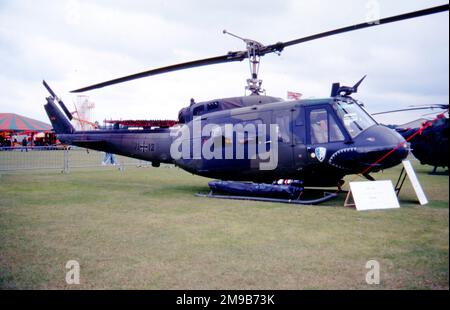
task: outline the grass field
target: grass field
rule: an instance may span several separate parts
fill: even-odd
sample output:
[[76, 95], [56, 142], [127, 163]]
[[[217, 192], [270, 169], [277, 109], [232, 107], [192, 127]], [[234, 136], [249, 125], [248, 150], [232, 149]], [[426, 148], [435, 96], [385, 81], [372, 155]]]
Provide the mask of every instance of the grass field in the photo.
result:
[[[0, 289], [275, 289], [449, 289], [449, 175], [429, 176], [430, 167], [416, 165], [416, 170], [430, 202], [427, 206], [421, 207], [417, 204], [410, 183], [406, 182], [400, 196], [401, 210], [360, 212], [342, 207], [344, 195], [322, 206], [297, 206], [282, 204], [207, 199], [195, 197], [194, 193], [207, 191], [207, 179], [190, 175], [176, 168], [143, 168], [74, 170], [67, 174], [56, 172], [28, 172], [0, 174]], [[81, 266], [81, 285], [67, 285], [65, 281], [67, 260], [77, 260]], [[365, 281], [367, 260], [376, 259], [381, 267], [381, 285], [368, 285]], [[378, 179], [397, 179], [399, 167], [374, 176]]]

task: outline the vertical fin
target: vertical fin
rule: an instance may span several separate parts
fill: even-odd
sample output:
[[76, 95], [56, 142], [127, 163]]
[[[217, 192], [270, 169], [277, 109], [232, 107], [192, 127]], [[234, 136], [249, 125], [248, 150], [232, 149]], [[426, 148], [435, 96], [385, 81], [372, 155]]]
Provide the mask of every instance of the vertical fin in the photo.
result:
[[44, 107], [46, 111], [54, 130], [57, 134], [68, 134], [73, 133], [76, 131], [75, 130], [69, 121], [62, 113], [58, 108], [53, 101], [53, 98], [49, 97], [45, 99], [47, 99], [47, 103]]
[[46, 88], [53, 98], [53, 99], [57, 101], [64, 112], [69, 120], [72, 120], [72, 115], [65, 105], [61, 99], [56, 96], [56, 95], [50, 87], [46, 82], [47, 81], [43, 80], [43, 84], [45, 88]]
[[[45, 87], [49, 92], [51, 96], [46, 98], [47, 102], [44, 107], [52, 125], [54, 130], [58, 134], [70, 134], [76, 132], [69, 120], [72, 119], [72, 116], [62, 101], [56, 95], [46, 82], [44, 79], [43, 83]], [[67, 119], [64, 115], [58, 108], [54, 102], [55, 100], [58, 102], [65, 113], [67, 117]]]

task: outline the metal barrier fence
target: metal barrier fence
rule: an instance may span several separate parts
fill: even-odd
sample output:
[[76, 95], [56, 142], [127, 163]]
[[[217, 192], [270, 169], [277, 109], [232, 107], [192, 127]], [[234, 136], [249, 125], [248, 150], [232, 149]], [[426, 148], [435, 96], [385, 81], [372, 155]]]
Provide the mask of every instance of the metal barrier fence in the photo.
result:
[[[113, 165], [103, 165], [104, 152], [95, 151], [77, 147], [65, 148], [50, 146], [44, 147], [0, 147], [0, 171], [41, 170], [46, 170], [51, 169], [60, 170], [67, 173], [72, 169], [81, 168], [90, 168], [108, 166]], [[116, 165], [119, 169], [123, 169], [127, 166], [139, 166], [146, 167], [152, 164], [149, 162], [130, 158], [122, 156], [115, 155]]]

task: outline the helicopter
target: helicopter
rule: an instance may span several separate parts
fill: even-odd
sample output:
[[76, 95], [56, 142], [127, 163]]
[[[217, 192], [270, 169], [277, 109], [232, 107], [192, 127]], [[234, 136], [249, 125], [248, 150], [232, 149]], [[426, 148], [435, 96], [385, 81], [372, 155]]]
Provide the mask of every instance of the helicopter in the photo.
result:
[[449, 134], [449, 120], [447, 115], [449, 108], [449, 104], [434, 104], [434, 105], [414, 107], [389, 111], [375, 113], [371, 114], [374, 116], [384, 114], [394, 113], [413, 110], [422, 110], [435, 109], [446, 110], [427, 122], [427, 120], [422, 121], [420, 125], [410, 126], [395, 126], [395, 130], [401, 134], [411, 145], [411, 152], [419, 161], [423, 165], [429, 165], [433, 166], [432, 174], [436, 174], [437, 168], [440, 167], [449, 167], [449, 146], [448, 142]]
[[[287, 101], [280, 98], [265, 95], [258, 74], [261, 57], [270, 53], [280, 53], [287, 47], [343, 33], [442, 12], [449, 10], [449, 4], [349, 26], [289, 41], [266, 45], [254, 40], [242, 38], [225, 30], [223, 32], [240, 39], [246, 44], [246, 50], [230, 52], [224, 55], [177, 64], [138, 73], [74, 90], [73, 93], [84, 92], [145, 77], [202, 66], [248, 60], [251, 74], [246, 87], [250, 95], [199, 102], [192, 100], [190, 105], [180, 110], [176, 125], [168, 127], [157, 125], [138, 129], [117, 126], [112, 130], [76, 131], [70, 123], [72, 116], [63, 103], [44, 80], [44, 85], [50, 93], [44, 106], [59, 140], [63, 143], [150, 161], [155, 168], [162, 163], [173, 164], [191, 173], [205, 177], [230, 181], [271, 183], [275, 180], [284, 179], [301, 180], [302, 186], [315, 187], [330, 187], [342, 185], [342, 180], [346, 175], [361, 174], [369, 179], [373, 179], [369, 173], [377, 172], [397, 165], [408, 156], [409, 149], [405, 139], [397, 132], [376, 122], [372, 117], [352, 95], [357, 92], [365, 76], [353, 86], [344, 86], [337, 82], [332, 85], [330, 96], [323, 99], [306, 99]], [[63, 112], [56, 106], [58, 102]]]

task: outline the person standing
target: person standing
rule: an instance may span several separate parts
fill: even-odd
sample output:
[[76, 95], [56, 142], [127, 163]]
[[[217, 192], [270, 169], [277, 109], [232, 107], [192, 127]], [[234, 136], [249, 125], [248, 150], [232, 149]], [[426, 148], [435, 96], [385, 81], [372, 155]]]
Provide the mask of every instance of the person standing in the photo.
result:
[[22, 141], [22, 145], [25, 149], [26, 152], [28, 152], [27, 146], [28, 144], [27, 138], [25, 136]]
[[102, 165], [107, 165], [108, 163], [112, 165], [116, 165], [115, 155], [113, 153], [105, 152], [104, 158], [102, 162]]

